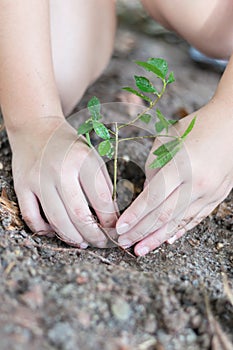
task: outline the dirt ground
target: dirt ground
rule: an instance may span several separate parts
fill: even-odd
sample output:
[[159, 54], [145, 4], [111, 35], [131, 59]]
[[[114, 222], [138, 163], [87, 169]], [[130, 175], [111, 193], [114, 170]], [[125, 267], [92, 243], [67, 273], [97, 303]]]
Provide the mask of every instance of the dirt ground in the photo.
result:
[[[14, 192], [11, 171], [11, 153], [4, 130], [0, 140], [0, 190], [3, 190], [0, 202], [0, 293], [1, 297], [0, 310], [0, 350], [47, 350], [52, 349], [79, 350], [226, 350], [233, 349], [233, 308], [232, 304], [233, 276], [233, 193], [210, 216], [184, 237], [172, 245], [163, 244], [160, 248], [142, 258], [130, 257], [118, 248], [104, 249], [89, 248], [83, 251], [69, 247], [55, 238], [35, 237], [25, 225], [21, 229], [16, 206], [11, 203], [16, 200]], [[160, 106], [166, 116], [181, 116], [185, 111], [190, 112], [207, 102], [212, 95], [221, 74], [211, 67], [201, 67], [194, 63], [189, 56], [187, 44], [175, 36], [163, 31], [142, 19], [126, 27], [123, 22], [117, 36], [115, 49], [112, 60], [102, 76], [87, 92], [77, 109], [85, 108], [89, 97], [95, 95], [103, 102], [124, 101], [119, 87], [132, 84], [132, 77], [135, 72], [134, 59], [142, 60], [151, 57], [162, 57], [167, 59], [171, 70], [175, 71], [176, 83], [170, 86]], [[136, 73], [142, 72], [136, 68]]]

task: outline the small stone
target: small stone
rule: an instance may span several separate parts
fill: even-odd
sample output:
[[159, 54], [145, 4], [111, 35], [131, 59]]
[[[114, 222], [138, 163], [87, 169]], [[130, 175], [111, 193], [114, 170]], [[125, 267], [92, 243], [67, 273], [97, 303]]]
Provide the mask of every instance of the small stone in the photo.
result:
[[60, 294], [63, 296], [69, 296], [71, 295], [74, 288], [73, 284], [72, 283], [68, 283], [70, 284], [66, 284], [60, 291]]
[[190, 344], [195, 342], [197, 338], [197, 336], [193, 330], [192, 329], [188, 329], [188, 333], [186, 337], [186, 341]]
[[130, 159], [129, 155], [126, 154], [122, 156], [123, 160], [128, 163], [130, 160]]
[[216, 245], [217, 250], [219, 250], [223, 248], [224, 246], [225, 245], [221, 242], [218, 242]]
[[157, 322], [154, 314], [149, 314], [145, 322], [145, 326], [144, 328], [145, 332], [150, 333], [154, 333], [156, 331], [157, 327]]
[[87, 310], [81, 310], [78, 314], [78, 320], [82, 326], [86, 329], [90, 326], [91, 320], [90, 314], [85, 311]]
[[195, 315], [192, 319], [191, 321], [192, 327], [197, 328], [200, 326], [202, 319], [201, 321], [201, 316], [199, 315]]
[[130, 306], [124, 299], [120, 298], [116, 298], [114, 302], [111, 306], [111, 310], [114, 317], [119, 321], [125, 321], [129, 319], [131, 313], [131, 309]]
[[81, 276], [77, 276], [76, 280], [77, 284], [81, 285], [84, 284], [88, 283], [88, 278], [89, 277], [85, 276], [79, 275]]
[[64, 348], [70, 348], [68, 345], [69, 340], [71, 343], [74, 336], [74, 332], [70, 325], [66, 322], [59, 322], [55, 324], [54, 327], [49, 330], [48, 335], [49, 340], [56, 346]]
[[4, 163], [0, 162], [0, 170], [4, 169], [3, 168], [3, 164]]

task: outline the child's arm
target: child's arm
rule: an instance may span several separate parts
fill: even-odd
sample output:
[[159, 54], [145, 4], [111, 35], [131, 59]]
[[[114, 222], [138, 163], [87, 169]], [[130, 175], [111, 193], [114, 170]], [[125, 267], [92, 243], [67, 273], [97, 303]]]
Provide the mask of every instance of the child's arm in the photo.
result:
[[[54, 229], [60, 237], [70, 243], [85, 246], [87, 242], [104, 245], [106, 238], [99, 229], [92, 216], [87, 203], [87, 199], [96, 210], [97, 216], [104, 227], [111, 227], [116, 219], [115, 208], [111, 200], [111, 183], [104, 167], [100, 169], [101, 161], [82, 141], [77, 141], [76, 131], [68, 125], [64, 118], [54, 76], [50, 42], [49, 11], [47, 0], [26, 0], [18, 1], [0, 0], [0, 102], [13, 154], [13, 170], [14, 184], [23, 217], [33, 231], [44, 231]], [[46, 215], [49, 225], [44, 220], [41, 215], [40, 205]], [[105, 212], [100, 211], [104, 206]]]

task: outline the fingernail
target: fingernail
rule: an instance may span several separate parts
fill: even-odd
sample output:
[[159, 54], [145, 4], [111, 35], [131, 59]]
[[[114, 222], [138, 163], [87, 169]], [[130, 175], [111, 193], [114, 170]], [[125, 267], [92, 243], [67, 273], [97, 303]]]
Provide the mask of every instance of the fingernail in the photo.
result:
[[118, 243], [125, 248], [129, 248], [132, 244], [132, 242], [130, 240], [126, 239], [120, 239], [119, 238]]
[[136, 251], [139, 256], [143, 256], [149, 253], [149, 251], [150, 251], [148, 247], [144, 246], [140, 248], [136, 250]]
[[82, 249], [86, 249], [88, 247], [88, 243], [85, 242], [81, 242], [83, 243], [80, 243], [80, 248]]
[[126, 233], [129, 229], [129, 224], [125, 223], [123, 223], [116, 227], [118, 235], [120, 235]]
[[174, 236], [168, 239], [167, 241], [169, 244], [173, 244], [177, 239], [177, 237], [175, 234]]

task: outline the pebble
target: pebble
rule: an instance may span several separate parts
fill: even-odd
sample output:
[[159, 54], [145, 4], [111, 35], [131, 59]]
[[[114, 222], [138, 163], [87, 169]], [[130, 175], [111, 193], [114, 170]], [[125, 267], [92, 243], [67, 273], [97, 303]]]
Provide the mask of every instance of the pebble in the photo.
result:
[[3, 164], [4, 163], [0, 162], [0, 170], [4, 169], [3, 168]]
[[73, 290], [74, 290], [74, 287], [72, 283], [70, 283], [66, 285], [60, 290], [60, 294], [63, 296], [67, 296], [71, 295]]
[[225, 245], [221, 242], [218, 242], [216, 245], [217, 250], [219, 250], [223, 248], [224, 246]]
[[66, 322], [59, 322], [55, 324], [53, 328], [51, 328], [48, 332], [48, 337], [49, 339], [56, 347], [64, 349], [71, 349], [71, 348], [73, 341], [72, 341], [74, 337], [74, 332], [70, 325]]
[[186, 336], [186, 340], [190, 345], [190, 343], [194, 343], [196, 341], [197, 337], [197, 336], [193, 330], [192, 329], [188, 329], [188, 334]]
[[112, 313], [115, 318], [119, 321], [124, 321], [128, 320], [131, 314], [131, 308], [130, 306], [124, 299], [120, 298], [116, 298], [114, 302], [112, 303], [111, 308]]
[[154, 314], [149, 314], [145, 322], [145, 326], [144, 328], [145, 332], [150, 333], [154, 333], [156, 331], [157, 327], [157, 322]]

